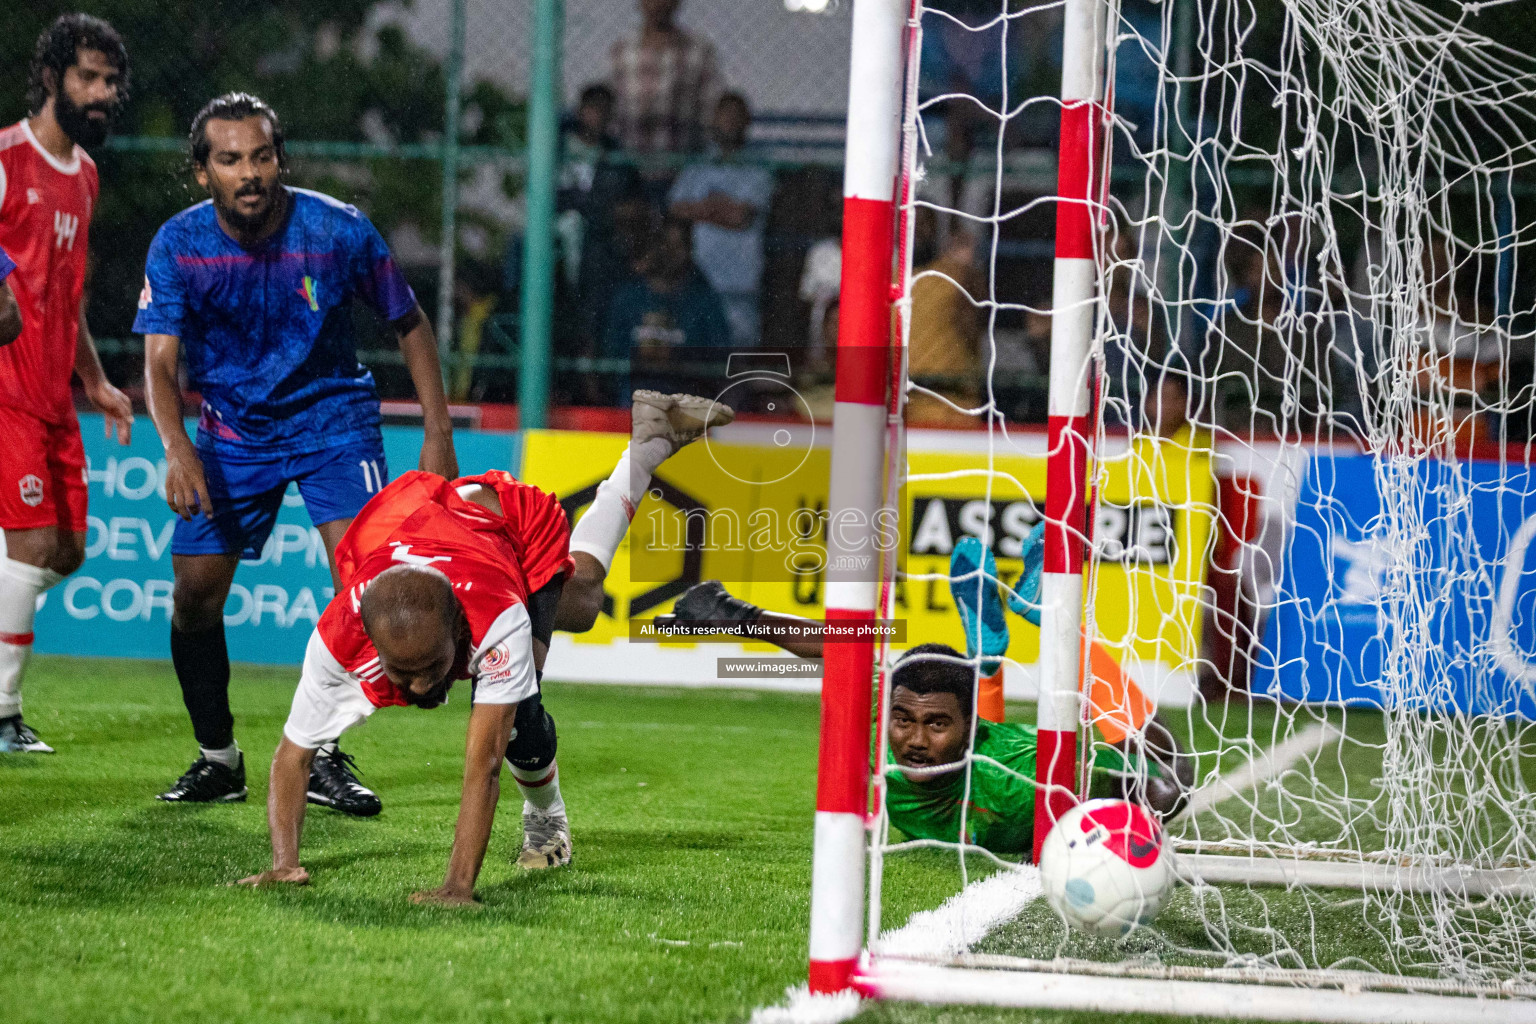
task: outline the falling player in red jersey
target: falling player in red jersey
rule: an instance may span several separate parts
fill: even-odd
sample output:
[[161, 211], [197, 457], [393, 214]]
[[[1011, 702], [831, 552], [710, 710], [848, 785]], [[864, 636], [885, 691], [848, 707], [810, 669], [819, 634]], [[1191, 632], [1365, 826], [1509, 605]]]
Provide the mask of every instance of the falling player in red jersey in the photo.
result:
[[598, 618], [607, 570], [657, 467], [681, 447], [733, 417], [729, 409], [704, 398], [638, 391], [634, 394], [632, 442], [574, 530], [554, 496], [497, 471], [451, 482], [420, 470], [407, 473], [369, 500], [337, 546], [336, 565], [343, 588], [325, 610], [311, 638], [293, 705], [271, 767], [268, 813], [273, 858], [271, 869], [241, 880], [248, 885], [308, 882], [298, 856], [311, 764], [317, 750], [385, 706], [438, 707], [455, 679], [472, 680], [464, 778], [454, 842], [443, 886], [414, 894], [416, 902], [471, 904], [499, 798], [501, 765], [506, 761], [524, 798], [524, 840], [517, 864], [532, 870], [566, 864], [571, 856], [570, 834], [555, 764], [556, 728], [540, 700], [539, 682], [552, 631], [585, 632]]
[[0, 349], [0, 660], [0, 751], [52, 752], [22, 721], [20, 684], [31, 645], [36, 599], [83, 563], [86, 538], [85, 456], [70, 391], [71, 375], [78, 372], [87, 398], [126, 445], [132, 421], [132, 404], [105, 377], [83, 311], [90, 223], [98, 192], [97, 168], [83, 148], [104, 142], [112, 118], [127, 94], [128, 56], [118, 33], [104, 21], [80, 13], [60, 17], [40, 36], [30, 67], [28, 99], [31, 116], [0, 131], [0, 244], [17, 266], [7, 282], [19, 305], [23, 326], [18, 340]]

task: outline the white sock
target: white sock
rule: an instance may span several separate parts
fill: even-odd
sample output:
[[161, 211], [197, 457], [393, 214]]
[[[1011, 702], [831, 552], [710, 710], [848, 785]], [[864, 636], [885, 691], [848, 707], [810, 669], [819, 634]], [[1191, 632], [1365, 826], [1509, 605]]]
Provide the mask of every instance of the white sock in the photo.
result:
[[552, 762], [545, 770], [526, 771], [506, 762], [524, 798], [524, 811], [537, 810], [556, 816], [565, 816], [566, 808], [559, 788], [558, 765]]
[[637, 445], [631, 442], [608, 479], [602, 482], [591, 505], [571, 533], [570, 550], [584, 552], [596, 558], [606, 570], [610, 568], [614, 556], [628, 529], [638, 504], [642, 501], [655, 469], [675, 451], [672, 442], [657, 436]]
[[208, 761], [220, 764], [232, 769], [238, 768], [240, 759], [240, 749], [235, 742], [225, 748], [219, 749], [200, 748], [202, 756]]
[[338, 743], [334, 741], [323, 745], [317, 750], [317, 756], [334, 757], [338, 749]]
[[39, 597], [63, 578], [50, 570], [15, 561], [0, 555], [0, 719], [21, 714], [21, 682], [33, 643], [33, 626]]

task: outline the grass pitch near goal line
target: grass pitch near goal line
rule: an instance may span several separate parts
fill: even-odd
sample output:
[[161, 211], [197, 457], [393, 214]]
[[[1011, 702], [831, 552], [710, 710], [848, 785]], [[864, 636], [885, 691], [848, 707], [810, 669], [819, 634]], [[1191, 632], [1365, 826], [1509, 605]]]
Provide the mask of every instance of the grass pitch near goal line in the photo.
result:
[[[295, 671], [237, 666], [231, 692], [252, 794], [247, 804], [179, 808], [153, 801], [197, 752], [167, 663], [38, 657], [26, 679], [27, 718], [59, 754], [0, 756], [0, 1016], [7, 1024], [86, 1019], [100, 1022], [321, 1021], [735, 1022], [783, 999], [784, 988], [804, 981], [818, 706], [813, 696], [548, 684], [547, 703], [559, 723], [562, 784], [572, 815], [576, 859], [570, 869], [525, 875], [511, 864], [521, 833], [517, 813], [500, 815], [478, 891], [484, 907], [467, 913], [411, 906], [407, 894], [441, 881], [457, 809], [467, 699], [431, 712], [388, 709], [343, 743], [386, 806], [379, 818], [359, 821], [311, 807], [303, 850], [315, 883], [303, 889], [252, 891], [226, 885], [268, 863], [264, 808], [267, 766], [291, 697]], [[960, 888], [954, 858], [934, 853], [889, 864], [886, 926], [939, 903]], [[974, 1024], [1021, 1020], [1103, 1024], [1109, 1017], [875, 1005], [859, 1021]]]

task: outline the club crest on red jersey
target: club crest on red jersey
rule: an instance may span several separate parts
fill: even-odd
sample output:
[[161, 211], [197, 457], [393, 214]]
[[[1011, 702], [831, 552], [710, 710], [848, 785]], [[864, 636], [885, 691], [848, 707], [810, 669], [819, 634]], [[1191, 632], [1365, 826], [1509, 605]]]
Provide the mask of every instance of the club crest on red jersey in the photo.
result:
[[36, 507], [42, 503], [44, 495], [44, 485], [42, 480], [34, 474], [28, 474], [19, 479], [19, 489], [22, 502], [31, 507]]
[[493, 673], [504, 667], [508, 661], [509, 655], [504, 645], [498, 644], [483, 655], [480, 664], [480, 671], [485, 674]]

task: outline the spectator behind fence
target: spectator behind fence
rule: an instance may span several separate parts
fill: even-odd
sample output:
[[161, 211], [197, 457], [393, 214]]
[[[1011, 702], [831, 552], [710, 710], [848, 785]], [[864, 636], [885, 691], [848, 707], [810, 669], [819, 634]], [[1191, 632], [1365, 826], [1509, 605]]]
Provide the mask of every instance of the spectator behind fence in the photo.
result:
[[1305, 243], [1296, 232], [1266, 222], [1261, 211], [1248, 218], [1250, 226], [1226, 239], [1225, 262], [1227, 289], [1212, 329], [1207, 331], [1202, 361], [1203, 375], [1214, 387], [1213, 421], [1246, 437], [1284, 434], [1285, 430], [1314, 425], [1318, 416], [1318, 378], [1322, 348], [1303, 318], [1310, 298]]
[[[689, 223], [667, 218], [652, 235], [633, 266], [637, 276], [620, 287], [614, 297], [603, 338], [602, 354], [608, 358], [629, 358], [638, 366], [679, 369], [671, 354], [671, 349], [726, 348], [731, 344], [729, 327], [721, 300], [694, 264]], [[649, 386], [643, 381], [620, 380], [610, 397], [625, 405], [631, 387]]]
[[[908, 353], [909, 379], [921, 389], [910, 392], [906, 420], [910, 426], [971, 428], [983, 421], [961, 410], [974, 408], [980, 404], [980, 346], [985, 322], [973, 300], [983, 297], [985, 282], [974, 265], [975, 235], [966, 227], [956, 225], [939, 255], [925, 262], [914, 272], [911, 290], [911, 322]], [[914, 263], [933, 250], [937, 224], [931, 210], [921, 209], [914, 231]]]
[[773, 188], [772, 172], [740, 162], [752, 116], [746, 99], [737, 93], [725, 93], [716, 104], [712, 125], [714, 149], [710, 160], [685, 166], [669, 195], [670, 215], [693, 223], [692, 243], [701, 271], [724, 302], [734, 344], [743, 348], [757, 345], [760, 333], [759, 292], [764, 262], [764, 230]]
[[583, 90], [574, 118], [567, 128], [559, 197], [559, 229], [563, 252], [564, 294], [574, 299], [574, 309], [561, 318], [571, 349], [584, 356], [595, 352], [614, 291], [629, 274], [633, 251], [626, 251], [623, 222], [640, 188], [639, 176], [632, 166], [613, 162], [610, 155], [618, 147], [610, 132], [614, 103], [613, 91], [605, 84], [592, 84]]
[[615, 98], [615, 131], [623, 148], [638, 153], [675, 152], [694, 153], [704, 149], [706, 123], [721, 87], [713, 44], [678, 27], [674, 21], [682, 0], [638, 0], [643, 23], [639, 34], [616, 41], [611, 50], [611, 84]]
[[1421, 258], [1421, 272], [1428, 301], [1420, 311], [1415, 337], [1417, 406], [1415, 430], [1421, 440], [1431, 443], [1450, 432], [1460, 442], [1482, 441], [1490, 437], [1486, 392], [1500, 381], [1509, 346], [1507, 335], [1495, 326], [1494, 312], [1478, 293], [1478, 284], [1494, 277], [1486, 268], [1480, 268], [1474, 254], [1458, 255], [1453, 238], [1435, 235], [1425, 240]]

